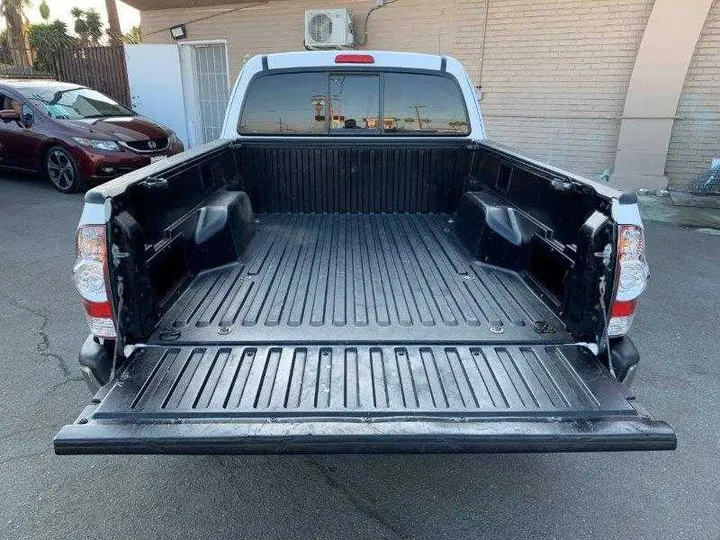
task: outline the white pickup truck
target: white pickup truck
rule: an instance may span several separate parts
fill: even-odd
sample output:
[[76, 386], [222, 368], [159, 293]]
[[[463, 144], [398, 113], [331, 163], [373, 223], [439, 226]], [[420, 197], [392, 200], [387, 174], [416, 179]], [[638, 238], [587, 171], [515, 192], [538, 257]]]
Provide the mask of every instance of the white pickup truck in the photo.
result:
[[629, 388], [640, 357], [627, 335], [648, 277], [643, 230], [635, 197], [528, 158], [487, 140], [475, 91], [462, 65], [450, 57], [390, 52], [303, 52], [257, 56], [244, 65], [233, 91], [220, 140], [146, 167], [88, 191], [79, 227], [74, 275], [92, 331], [80, 353], [80, 366], [95, 395], [77, 420], [60, 431], [54, 441], [56, 453], [492, 452], [509, 451], [670, 450], [677, 445], [673, 430], [641, 409]]

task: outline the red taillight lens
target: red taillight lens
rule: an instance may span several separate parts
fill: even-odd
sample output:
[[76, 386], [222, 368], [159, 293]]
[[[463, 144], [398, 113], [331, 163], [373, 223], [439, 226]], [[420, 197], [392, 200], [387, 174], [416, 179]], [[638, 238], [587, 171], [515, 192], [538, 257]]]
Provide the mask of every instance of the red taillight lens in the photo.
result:
[[615, 296], [611, 308], [611, 316], [608, 327], [608, 334], [613, 337], [627, 334], [633, 321], [638, 297], [643, 293], [647, 286], [649, 275], [649, 270], [645, 254], [645, 242], [643, 229], [635, 225], [620, 225], [618, 231], [618, 245], [617, 274]]
[[344, 63], [351, 64], [373, 64], [375, 60], [372, 55], [362, 54], [338, 54], [335, 58], [335, 63], [338, 64]]
[[637, 303], [634, 299], [633, 301], [616, 301], [612, 304], [611, 311], [611, 317], [628, 317], [634, 314]]
[[100, 303], [90, 302], [85, 299], [84, 304], [87, 315], [94, 317], [104, 318], [108, 318], [112, 319], [112, 311], [111, 306], [109, 301], [104, 302]]
[[104, 226], [96, 225], [80, 226], [77, 237], [77, 256], [73, 271], [76, 288], [82, 297], [86, 313], [86, 317], [92, 333], [98, 337], [109, 338], [116, 338], [115, 326], [112, 317], [112, 310], [108, 295], [107, 278], [107, 255], [105, 231]]

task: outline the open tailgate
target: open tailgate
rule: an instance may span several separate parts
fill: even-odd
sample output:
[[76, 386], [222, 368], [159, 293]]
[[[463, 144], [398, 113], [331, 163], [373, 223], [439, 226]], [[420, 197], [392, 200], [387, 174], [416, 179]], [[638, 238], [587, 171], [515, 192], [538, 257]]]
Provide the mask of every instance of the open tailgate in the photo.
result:
[[65, 426], [53, 440], [57, 454], [124, 453], [305, 453], [348, 452], [534, 452], [622, 450], [668, 450], [676, 448], [676, 435], [666, 423], [654, 420], [635, 403], [626, 387], [614, 380], [587, 349], [574, 345], [496, 346], [443, 345], [431, 346], [382, 345], [236, 346], [211, 347], [191, 346], [146, 346], [136, 350], [115, 381], [102, 388], [74, 424]]

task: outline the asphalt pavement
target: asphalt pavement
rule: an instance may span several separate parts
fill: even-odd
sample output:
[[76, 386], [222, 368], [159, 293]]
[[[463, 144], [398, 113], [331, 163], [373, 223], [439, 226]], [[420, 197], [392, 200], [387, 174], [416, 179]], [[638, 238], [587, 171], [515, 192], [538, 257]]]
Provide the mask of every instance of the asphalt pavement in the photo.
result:
[[719, 539], [720, 527], [720, 235], [663, 225], [650, 225], [647, 232], [652, 275], [651, 287], [643, 298], [632, 335], [644, 358], [634, 387], [639, 399], [656, 417], [670, 422], [678, 432], [679, 446], [675, 452], [523, 455], [205, 456], [54, 456], [51, 439], [61, 426], [74, 420], [90, 397], [77, 369], [76, 356], [87, 330], [79, 300], [71, 282], [74, 234], [82, 205], [82, 195], [61, 195], [43, 180], [30, 177], [0, 176], [0, 539], [161, 538], [326, 539], [382, 538], [425, 539], [507, 538], [512, 539]]

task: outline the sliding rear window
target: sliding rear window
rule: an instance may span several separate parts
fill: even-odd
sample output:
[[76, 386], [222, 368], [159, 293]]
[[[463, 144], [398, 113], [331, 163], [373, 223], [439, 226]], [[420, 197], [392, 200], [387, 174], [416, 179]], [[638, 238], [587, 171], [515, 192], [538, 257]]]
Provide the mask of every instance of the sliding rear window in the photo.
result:
[[249, 86], [241, 114], [238, 132], [243, 135], [370, 135], [397, 136], [420, 135], [433, 136], [463, 136], [469, 134], [469, 121], [462, 94], [456, 81], [448, 76], [414, 73], [377, 73], [298, 72], [262, 75], [254, 79]]

